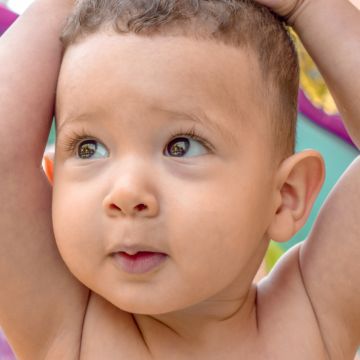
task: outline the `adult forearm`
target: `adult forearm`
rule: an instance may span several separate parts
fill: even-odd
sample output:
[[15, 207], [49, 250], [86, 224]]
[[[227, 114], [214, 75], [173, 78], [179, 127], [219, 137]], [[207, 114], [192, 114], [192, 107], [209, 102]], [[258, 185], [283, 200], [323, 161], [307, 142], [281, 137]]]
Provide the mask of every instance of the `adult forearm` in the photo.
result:
[[334, 97], [348, 129], [354, 141], [360, 147], [360, 10], [357, 9], [346, 0], [305, 0], [294, 17], [294, 27], [300, 36], [307, 49], [317, 64], [329, 87]]
[[40, 166], [43, 152], [46, 142], [53, 112], [56, 85], [61, 59], [62, 48], [59, 39], [60, 32], [67, 15], [71, 10], [73, 1], [67, 0], [37, 0], [30, 7], [0, 39], [0, 135], [1, 143], [0, 162], [12, 161], [14, 167], [17, 163], [20, 167], [26, 164]]

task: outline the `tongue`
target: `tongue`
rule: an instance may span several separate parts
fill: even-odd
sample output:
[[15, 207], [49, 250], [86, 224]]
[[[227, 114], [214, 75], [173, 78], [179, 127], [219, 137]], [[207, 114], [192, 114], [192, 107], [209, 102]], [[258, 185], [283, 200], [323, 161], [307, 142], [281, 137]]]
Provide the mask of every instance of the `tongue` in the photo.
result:
[[140, 251], [135, 254], [131, 255], [124, 252], [122, 252], [122, 254], [129, 258], [134, 259], [140, 258], [152, 255], [152, 254], [156, 254], [152, 252]]

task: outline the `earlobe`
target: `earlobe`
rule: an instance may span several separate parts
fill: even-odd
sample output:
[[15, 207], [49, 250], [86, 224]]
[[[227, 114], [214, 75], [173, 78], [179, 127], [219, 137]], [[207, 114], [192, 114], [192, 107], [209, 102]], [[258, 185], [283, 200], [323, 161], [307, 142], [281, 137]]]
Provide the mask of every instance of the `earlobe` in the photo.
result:
[[43, 159], [43, 168], [48, 180], [51, 185], [53, 185], [53, 175], [54, 157], [52, 153], [45, 153]]
[[325, 174], [324, 163], [321, 155], [317, 152], [313, 150], [308, 150], [295, 154], [283, 161], [278, 169], [275, 193], [274, 212], [268, 231], [269, 237], [275, 241], [280, 242], [288, 241], [305, 223], [323, 183]]

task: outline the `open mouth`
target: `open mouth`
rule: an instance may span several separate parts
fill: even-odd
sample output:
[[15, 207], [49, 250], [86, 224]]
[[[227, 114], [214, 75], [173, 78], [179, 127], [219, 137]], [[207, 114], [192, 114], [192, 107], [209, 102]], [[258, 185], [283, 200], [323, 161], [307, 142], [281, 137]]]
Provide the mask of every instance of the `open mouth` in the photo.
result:
[[146, 273], [156, 268], [166, 260], [167, 256], [166, 254], [157, 252], [140, 251], [132, 255], [130, 255], [125, 252], [118, 252], [114, 254], [114, 258], [118, 264], [119, 264], [123, 271], [133, 274], [137, 274]]

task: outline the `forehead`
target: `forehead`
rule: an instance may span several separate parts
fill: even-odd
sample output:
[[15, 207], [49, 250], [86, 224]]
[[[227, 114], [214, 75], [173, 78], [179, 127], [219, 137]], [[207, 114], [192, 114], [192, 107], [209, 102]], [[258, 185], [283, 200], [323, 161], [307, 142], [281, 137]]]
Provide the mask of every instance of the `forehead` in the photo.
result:
[[75, 45], [70, 46], [65, 54], [58, 84], [57, 113], [59, 124], [84, 112], [116, 113], [122, 116], [125, 111], [133, 113], [160, 108], [176, 112], [194, 112], [198, 111], [208, 114], [216, 121], [221, 122], [227, 121], [230, 125], [249, 124], [253, 126], [259, 118], [265, 118], [264, 100], [259, 94], [263, 84], [257, 62], [252, 52], [207, 40], [199, 40], [178, 36], [151, 36], [123, 35], [101, 32], [90, 36]]

